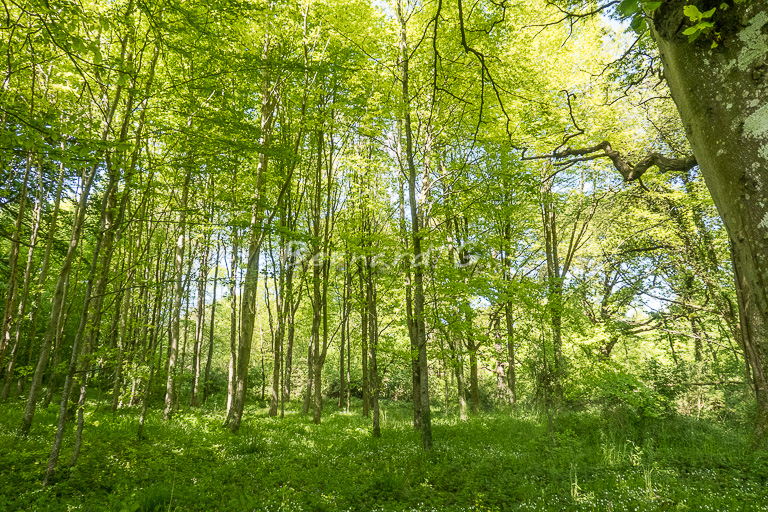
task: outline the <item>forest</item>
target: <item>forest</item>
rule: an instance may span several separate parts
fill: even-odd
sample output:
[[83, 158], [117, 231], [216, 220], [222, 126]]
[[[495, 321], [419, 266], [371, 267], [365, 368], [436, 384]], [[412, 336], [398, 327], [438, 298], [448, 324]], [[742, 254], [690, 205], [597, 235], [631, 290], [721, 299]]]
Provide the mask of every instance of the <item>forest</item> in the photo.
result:
[[0, 510], [101, 511], [241, 511], [768, 510], [768, 0], [84, 0], [1, 0], [0, 179]]

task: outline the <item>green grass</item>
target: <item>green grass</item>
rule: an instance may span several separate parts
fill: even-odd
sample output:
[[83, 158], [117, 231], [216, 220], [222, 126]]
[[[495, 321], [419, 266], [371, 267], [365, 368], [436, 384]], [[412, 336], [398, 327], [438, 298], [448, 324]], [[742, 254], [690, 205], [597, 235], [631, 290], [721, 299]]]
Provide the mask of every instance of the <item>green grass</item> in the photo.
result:
[[[283, 420], [269, 418], [264, 408], [249, 406], [240, 433], [234, 437], [222, 428], [223, 412], [206, 408], [181, 411], [171, 423], [162, 422], [157, 411], [147, 419], [146, 440], [136, 441], [138, 409], [125, 409], [112, 416], [105, 405], [88, 404], [83, 451], [76, 467], [61, 469], [53, 486], [40, 488], [55, 426], [55, 409], [40, 410], [30, 436], [26, 440], [15, 433], [21, 416], [19, 403], [0, 405], [0, 510], [219, 511], [454, 510], [578, 510], [583, 511], [688, 510], [693, 511], [768, 510], [768, 453], [751, 448], [745, 429], [683, 417], [673, 417], [642, 424], [598, 413], [564, 413], [555, 417], [555, 447], [544, 417], [531, 411], [489, 413], [463, 422], [438, 412], [434, 417], [434, 450], [422, 453], [419, 435], [410, 425], [411, 412], [407, 404], [385, 403], [381, 439], [372, 439], [370, 421], [327, 405], [321, 426], [291, 410]], [[60, 457], [66, 463], [71, 455], [72, 429]]]

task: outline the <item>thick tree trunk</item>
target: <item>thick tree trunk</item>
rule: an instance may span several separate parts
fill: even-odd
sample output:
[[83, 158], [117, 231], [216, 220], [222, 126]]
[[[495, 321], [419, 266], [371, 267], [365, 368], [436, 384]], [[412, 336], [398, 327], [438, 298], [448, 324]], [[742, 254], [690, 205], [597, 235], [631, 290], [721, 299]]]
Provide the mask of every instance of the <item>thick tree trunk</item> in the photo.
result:
[[[421, 420], [420, 383], [418, 359], [418, 349], [413, 320], [412, 279], [411, 266], [411, 261], [407, 258], [403, 258], [403, 270], [405, 277], [405, 292], [406, 320], [410, 342], [411, 352], [412, 391], [413, 399], [413, 427], [417, 430], [421, 428]], [[398, 189], [399, 209], [399, 224], [401, 239], [406, 251], [409, 249], [409, 239], [406, 225], [404, 183], [401, 177], [399, 177]], [[398, 131], [398, 154], [402, 154], [399, 142], [401, 138], [400, 129]], [[400, 121], [399, 126], [403, 125]]]
[[258, 292], [260, 249], [262, 237], [261, 230], [260, 206], [255, 205], [251, 225], [251, 241], [249, 245], [249, 255], [242, 287], [242, 294], [240, 308], [239, 346], [238, 344], [234, 395], [230, 411], [229, 428], [235, 434], [239, 428], [242, 420], [248, 386], [248, 376], [254, 327], [256, 315], [256, 304]]
[[[732, 250], [745, 356], [751, 367], [758, 408], [756, 431], [762, 437], [768, 434], [768, 175], [768, 75], [765, 68], [765, 56], [768, 51], [768, 0], [757, 0], [731, 5], [728, 10], [718, 9], [712, 20], [721, 39], [716, 49], [704, 36], [692, 44], [682, 32], [690, 25], [683, 13], [684, 0], [665, 1], [653, 15], [652, 34], [660, 50], [665, 75], [700, 169], [732, 242]], [[706, 10], [702, 1], [697, 1], [701, 10]]]

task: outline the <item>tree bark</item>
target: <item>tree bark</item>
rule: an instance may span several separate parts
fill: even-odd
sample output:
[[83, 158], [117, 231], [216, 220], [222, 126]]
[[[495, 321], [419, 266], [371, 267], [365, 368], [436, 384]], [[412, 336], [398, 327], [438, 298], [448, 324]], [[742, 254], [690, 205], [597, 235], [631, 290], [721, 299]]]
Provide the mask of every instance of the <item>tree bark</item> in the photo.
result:
[[219, 259], [221, 240], [220, 234], [217, 240], [215, 266], [213, 284], [213, 291], [211, 307], [211, 316], [209, 328], [209, 340], [208, 351], [203, 382], [203, 397], [202, 402], [205, 403], [211, 392], [211, 379], [210, 375], [213, 356], [214, 342], [215, 317], [217, 302], [216, 303], [219, 271]]
[[[23, 289], [19, 301], [14, 329], [13, 341], [6, 367], [5, 381], [0, 396], [0, 401], [4, 400], [9, 396], [11, 384], [13, 380], [17, 354], [22, 342], [23, 321], [26, 311], [30, 285], [34, 251], [41, 218], [42, 206], [42, 196], [43, 182], [41, 168], [38, 173], [39, 177], [38, 193], [36, 197], [34, 220], [27, 256], [23, 280]], [[28, 161], [25, 172], [23, 194], [19, 208], [19, 214], [12, 238], [11, 259], [13, 259], [14, 249], [14, 243], [16, 246], [15, 250], [17, 257], [19, 249], [20, 223], [24, 210], [23, 205], [26, 201], [26, 191], [31, 163]], [[10, 275], [8, 297], [13, 302], [13, 295], [11, 287], [15, 281], [15, 275]], [[29, 341], [30, 349], [34, 341], [34, 332], [30, 331]], [[11, 266], [14, 274], [16, 273], [15, 264]], [[10, 330], [12, 323], [7, 326]], [[10, 303], [6, 302], [6, 309]], [[30, 154], [27, 159], [31, 160]], [[22, 382], [20, 378], [19, 385]]]
[[[721, 40], [716, 48], [709, 48], [711, 42], [702, 37], [694, 44], [682, 33], [690, 25], [683, 13], [684, 0], [674, 0], [663, 4], [653, 13], [652, 35], [659, 48], [666, 78], [700, 169], [732, 242], [732, 251], [745, 357], [751, 366], [758, 411], [756, 431], [761, 439], [768, 434], [768, 276], [768, 178], [765, 171], [768, 158], [768, 77], [765, 68], [765, 56], [768, 51], [768, 37], [765, 32], [768, 21], [768, 0], [756, 0], [731, 5], [728, 10], [718, 10], [713, 19]], [[694, 2], [704, 10], [703, 2]]]
[[33, 420], [44, 373], [53, 339], [57, 336], [64, 304], [65, 291], [79, 244], [82, 229], [86, 213], [86, 205], [92, 184], [99, 166], [95, 165], [84, 173], [83, 187], [81, 192], [66, 254], [59, 271], [59, 276], [52, 301], [50, 318], [43, 343], [43, 347], [41, 351], [30, 388], [20, 430], [23, 436], [28, 434]]
[[197, 293], [198, 297], [196, 314], [195, 335], [193, 350], [193, 382], [190, 403], [190, 407], [198, 407], [200, 403], [199, 393], [202, 364], [202, 347], [204, 339], [205, 325], [205, 297], [207, 285], [208, 262], [211, 238], [211, 234], [209, 230], [205, 239], [203, 253], [199, 265], [198, 286]]
[[12, 234], [9, 255], [9, 276], [3, 316], [2, 321], [2, 331], [0, 334], [0, 367], [3, 365], [7, 350], [11, 344], [13, 323], [14, 318], [13, 311], [16, 300], [16, 292], [18, 277], [18, 259], [20, 252], [20, 236], [26, 208], [29, 176], [32, 168], [32, 155], [29, 151], [26, 158], [25, 169], [17, 214]]
[[[401, 2], [397, 3], [397, 16], [400, 27], [400, 60], [402, 89], [403, 121], [406, 138], [406, 158], [408, 169], [408, 187], [411, 222], [414, 288], [413, 293], [413, 321], [414, 337], [418, 351], [419, 382], [421, 417], [422, 448], [426, 451], [432, 450], [431, 414], [429, 396], [427, 342], [424, 308], [423, 262], [421, 229], [423, 212], [417, 199], [417, 175], [415, 163], [410, 108], [409, 75], [409, 58], [410, 52], [407, 38], [406, 21], [403, 15]], [[423, 189], [422, 194], [427, 192]]]
[[370, 334], [369, 335], [369, 351], [368, 356], [370, 360], [370, 377], [369, 381], [371, 389], [371, 400], [373, 412], [373, 420], [372, 431], [373, 437], [381, 437], [380, 412], [379, 400], [380, 388], [380, 381], [378, 372], [377, 357], [378, 335], [377, 300], [377, 293], [373, 270], [370, 255], [367, 258], [367, 273], [366, 300], [368, 307], [367, 314], [369, 318], [368, 322]]
[[175, 395], [176, 391], [175, 374], [179, 348], [181, 305], [184, 289], [183, 283], [184, 265], [184, 257], [186, 246], [186, 221], [188, 197], [192, 171], [191, 167], [185, 171], [185, 177], [182, 188], [181, 200], [179, 206], [179, 222], [178, 226], [179, 232], [175, 246], [174, 265], [174, 292], [171, 315], [171, 325], [169, 345], [169, 356], [167, 370], [165, 403], [162, 417], [166, 420], [170, 420], [172, 416], [176, 399]]
[[505, 301], [505, 321], [507, 337], [507, 384], [510, 395], [510, 402], [513, 407], [517, 402], [517, 381], [515, 352], [516, 352], [514, 332], [514, 320], [512, 312], [512, 305], [510, 301]]
[[365, 276], [366, 272], [364, 259], [360, 258], [358, 261], [358, 270], [360, 282], [360, 296], [361, 304], [360, 308], [361, 316], [361, 353], [362, 357], [361, 361], [362, 373], [362, 397], [363, 401], [362, 408], [362, 413], [363, 417], [369, 417], [369, 406], [370, 402], [369, 397], [369, 381], [368, 358], [369, 330], [368, 323], [369, 317], [365, 281]]
[[232, 242], [231, 240], [232, 247], [230, 275], [230, 355], [228, 365], [228, 381], [226, 411], [227, 418], [229, 418], [235, 393], [235, 382], [237, 367], [237, 348], [239, 344], [238, 336], [237, 291], [237, 270], [239, 259], [239, 248], [238, 243], [237, 228], [233, 225], [231, 234]]
[[[230, 431], [235, 434], [240, 426], [246, 399], [253, 333], [255, 323], [260, 265], [260, 253], [263, 240], [264, 208], [263, 203], [265, 192], [268, 157], [265, 153], [259, 152], [255, 181], [255, 194], [253, 201], [249, 230], [250, 236], [245, 276], [242, 285], [242, 294], [240, 304], [240, 324], [235, 379], [234, 399], [227, 420]], [[277, 99], [275, 90], [270, 88], [270, 80], [266, 71], [262, 81], [261, 134], [260, 142], [262, 147], [269, 147]], [[269, 33], [265, 34], [263, 54], [265, 59], [268, 55], [270, 40]]]

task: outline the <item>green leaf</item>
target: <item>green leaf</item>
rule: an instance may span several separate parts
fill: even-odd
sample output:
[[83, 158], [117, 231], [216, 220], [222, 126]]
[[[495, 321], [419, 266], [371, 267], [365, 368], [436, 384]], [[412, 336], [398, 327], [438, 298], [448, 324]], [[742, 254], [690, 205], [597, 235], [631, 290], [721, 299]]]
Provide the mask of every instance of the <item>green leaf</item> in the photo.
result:
[[645, 31], [647, 27], [646, 19], [641, 15], [637, 14], [631, 21], [630, 26], [635, 33], [639, 34]]
[[128, 82], [127, 75], [123, 74], [121, 74], [118, 79], [117, 81], [117, 85], [120, 86], [125, 86], [127, 83]]
[[638, 0], [622, 0], [618, 7], [618, 10], [621, 15], [625, 17], [628, 17], [636, 13], [639, 9]]
[[93, 61], [95, 65], [98, 65], [102, 63], [103, 57], [99, 48], [94, 49], [94, 57]]
[[717, 9], [718, 8], [712, 8], [712, 9], [706, 12], [701, 14], [701, 17], [704, 18], [709, 18], [713, 16]]
[[696, 19], [700, 18], [701, 14], [697, 7], [694, 5], [686, 5], [683, 9], [684, 14], [688, 17], [692, 19]]
[[649, 1], [643, 3], [643, 6], [647, 12], [653, 12], [659, 8], [663, 2], [659, 1]]
[[85, 50], [86, 48], [84, 43], [83, 40], [76, 36], [74, 36], [72, 42], [72, 46], [75, 52], [82, 54]]

